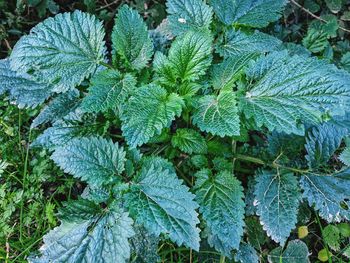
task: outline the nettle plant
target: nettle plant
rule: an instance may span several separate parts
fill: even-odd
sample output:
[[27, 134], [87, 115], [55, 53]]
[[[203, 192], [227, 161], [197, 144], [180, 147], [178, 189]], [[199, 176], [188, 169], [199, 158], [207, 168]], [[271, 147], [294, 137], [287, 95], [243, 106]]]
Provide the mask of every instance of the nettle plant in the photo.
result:
[[31, 262], [124, 262], [130, 259], [151, 262], [159, 260], [156, 253], [159, 241], [168, 239], [199, 252], [201, 243], [207, 243], [221, 254], [242, 262], [258, 262], [258, 255], [245, 228], [248, 219], [257, 216], [267, 235], [280, 245], [269, 254], [269, 261], [276, 262], [298, 258], [298, 262], [309, 262], [306, 244], [290, 236], [298, 221], [298, 208], [307, 204], [329, 223], [350, 220], [350, 173], [345, 166], [350, 164], [348, 147], [340, 156], [343, 166], [333, 158], [350, 132], [350, 117], [347, 112], [350, 100], [350, 75], [325, 61], [314, 57], [302, 46], [286, 43], [258, 30], [279, 18], [287, 2], [280, 0], [212, 0], [210, 4], [200, 0], [168, 0], [167, 5], [168, 17], [159, 27], [149, 31], [138, 13], [125, 5], [118, 10], [111, 38], [111, 52], [107, 52], [103, 24], [92, 15], [78, 11], [60, 14], [37, 25], [15, 45], [10, 57], [0, 62], [0, 93], [7, 93], [10, 99], [21, 107], [33, 108], [49, 101], [32, 123], [32, 129], [45, 125], [46, 129], [30, 147], [45, 147], [53, 152], [51, 159], [67, 173], [86, 183], [86, 188], [79, 199], [65, 203], [59, 211], [60, 225], [45, 236], [40, 254], [31, 256]]

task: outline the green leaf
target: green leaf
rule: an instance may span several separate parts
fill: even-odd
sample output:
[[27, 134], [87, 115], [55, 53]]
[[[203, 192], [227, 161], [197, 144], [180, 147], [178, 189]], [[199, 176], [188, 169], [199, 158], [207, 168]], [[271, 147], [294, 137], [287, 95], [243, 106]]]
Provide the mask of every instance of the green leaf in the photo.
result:
[[322, 233], [323, 241], [332, 249], [336, 251], [338, 251], [340, 248], [340, 232], [338, 228], [336, 226], [332, 225], [328, 225], [323, 229]]
[[[79, 262], [103, 262], [108, 263], [121, 262], [128, 262], [130, 255], [130, 248], [128, 240], [135, 234], [132, 227], [133, 221], [129, 218], [128, 213], [125, 212], [115, 204], [112, 204], [107, 212], [96, 214], [84, 214], [79, 220], [79, 216], [73, 213], [74, 217], [74, 221], [63, 220], [60, 226], [50, 231], [44, 238], [44, 244], [41, 249], [41, 257], [31, 257], [28, 261], [33, 263], [56, 262], [66, 262], [70, 263]], [[80, 214], [82, 208], [78, 208], [77, 214]], [[75, 205], [70, 209], [79, 207], [79, 205]], [[93, 206], [90, 203], [89, 207]], [[82, 202], [81, 200], [76, 202]]]
[[98, 186], [112, 182], [120, 178], [114, 176], [119, 175], [124, 171], [125, 153], [122, 147], [119, 147], [118, 143], [114, 143], [110, 140], [107, 140], [100, 137], [85, 137], [83, 138], [77, 138], [72, 140], [66, 145], [57, 147], [51, 157], [57, 165], [67, 173], [71, 174], [75, 177], [80, 178], [92, 185]]
[[52, 87], [44, 83], [39, 82], [29, 75], [24, 73], [20, 74], [10, 69], [10, 63], [9, 59], [0, 60], [0, 96], [6, 92], [10, 92], [10, 97], [20, 108], [27, 107], [33, 108], [42, 103], [53, 93]]
[[347, 71], [350, 72], [350, 52], [348, 52], [344, 54], [341, 59], [340, 63], [342, 67], [343, 68]]
[[[209, 244], [225, 255], [230, 256], [231, 251], [234, 249], [238, 249], [243, 234], [244, 218], [244, 210], [245, 204], [243, 200], [244, 196], [243, 189], [239, 180], [235, 178], [231, 172], [227, 171], [222, 171], [215, 175], [211, 174], [210, 170], [205, 169], [196, 173], [196, 183], [195, 187], [196, 199], [200, 205], [200, 210], [206, 223], [210, 236], [208, 240]], [[215, 239], [218, 239], [221, 246], [216, 245]]]
[[333, 65], [327, 63], [316, 58], [308, 58], [296, 55], [291, 57], [285, 52], [276, 52], [261, 58], [246, 71], [250, 84], [244, 97], [241, 97], [240, 106], [247, 118], [252, 118], [258, 127], [265, 126], [271, 131], [275, 130], [281, 132], [299, 134], [304, 134], [304, 126], [300, 123], [316, 123], [321, 121], [322, 114], [326, 111], [332, 112], [336, 110], [345, 110], [345, 105], [349, 103], [350, 93], [350, 75], [344, 71], [338, 69]]
[[349, 169], [333, 175], [327, 175], [305, 174], [301, 177], [300, 183], [303, 190], [303, 196], [308, 202], [310, 206], [314, 206], [315, 210], [317, 210], [322, 218], [329, 222], [339, 222], [342, 220], [350, 220], [350, 210], [347, 208], [350, 207], [350, 197], [349, 193], [350, 185]]
[[78, 223], [81, 221], [88, 220], [94, 217], [103, 212], [102, 209], [99, 204], [97, 204], [87, 199], [80, 198], [77, 200], [71, 200], [67, 202], [64, 203], [64, 206], [59, 208], [59, 217], [61, 221], [63, 221], [73, 223]]
[[160, 238], [154, 235], [148, 233], [143, 227], [139, 226], [134, 226], [135, 234], [130, 241], [131, 241], [132, 253], [132, 254], [136, 254], [136, 260], [135, 258], [133, 262], [140, 263], [156, 263], [160, 261], [159, 257], [157, 253], [158, 247], [158, 245]]
[[[123, 5], [119, 10], [116, 18], [115, 23], [112, 34], [112, 48], [122, 59], [130, 67], [139, 70], [145, 67], [153, 54], [153, 44], [148, 34], [147, 27], [137, 11], [133, 10], [126, 5]], [[114, 61], [116, 58], [114, 56]]]
[[313, 128], [307, 135], [305, 148], [307, 152], [306, 158], [308, 162], [309, 168], [317, 168], [322, 165], [326, 164], [330, 158], [339, 147], [341, 142], [343, 138], [347, 133], [346, 129], [339, 128], [332, 124], [325, 123]]
[[282, 0], [211, 0], [211, 5], [214, 9], [215, 14], [217, 15], [221, 22], [227, 25], [230, 25], [234, 23], [251, 27], [255, 27], [259, 28], [266, 27], [270, 22], [274, 22], [280, 18], [284, 7], [288, 1]]
[[117, 70], [108, 69], [98, 73], [92, 78], [90, 86], [88, 95], [83, 99], [81, 107], [83, 111], [88, 112], [105, 112], [109, 109], [114, 109], [125, 101], [126, 99], [135, 88], [136, 84], [135, 78], [130, 74], [125, 74], [124, 76]]
[[235, 80], [242, 74], [244, 69], [252, 59], [256, 58], [257, 54], [253, 53], [249, 53], [245, 54], [235, 55], [229, 57], [222, 62], [213, 66], [211, 73], [211, 81], [214, 89], [223, 89], [227, 88], [232, 87]]
[[312, 28], [310, 28], [307, 33], [307, 35], [303, 38], [302, 42], [305, 47], [313, 53], [318, 53], [324, 50], [328, 44], [327, 35], [327, 34], [319, 30]]
[[235, 261], [243, 263], [258, 263], [259, 261], [259, 257], [255, 249], [249, 244], [245, 243], [241, 243], [239, 248], [235, 255]]
[[96, 70], [98, 63], [104, 60], [104, 56], [106, 51], [103, 39], [105, 35], [102, 23], [93, 16], [79, 11], [74, 11], [76, 12], [59, 14], [53, 18], [49, 18], [40, 23], [31, 30], [30, 34], [21, 38], [15, 46], [10, 56], [11, 66], [15, 71], [26, 72], [33, 71], [33, 74], [43, 81], [54, 84], [55, 91], [62, 92], [75, 87], [92, 74]]
[[79, 99], [78, 101], [79, 94], [79, 90], [74, 89], [67, 92], [60, 94], [49, 103], [40, 113], [33, 121], [30, 128], [34, 128], [40, 125], [50, 122], [54, 122], [64, 117], [74, 110], [78, 105]]
[[127, 104], [123, 109], [121, 118], [122, 120], [122, 128], [123, 134], [129, 146], [133, 148], [148, 142], [154, 135], [160, 134], [163, 128], [169, 127], [171, 123], [175, 118], [175, 116], [180, 116], [184, 102], [181, 97], [174, 93], [168, 94], [164, 88], [153, 84], [149, 84], [136, 90], [132, 97], [128, 100]]
[[168, 235], [172, 241], [176, 242], [179, 246], [183, 244], [197, 251], [199, 250], [199, 230], [196, 226], [199, 222], [196, 210], [199, 206], [193, 201], [194, 195], [190, 193], [188, 187], [182, 184], [182, 181], [178, 179], [173, 168], [168, 170], [168, 165], [164, 166], [163, 162], [154, 162], [150, 161], [148, 164], [144, 165], [131, 186], [131, 191], [125, 195], [125, 201], [129, 209], [132, 216], [136, 218], [136, 223], [142, 225], [151, 233], [157, 236], [163, 233]]
[[173, 147], [177, 147], [182, 151], [189, 154], [195, 153], [199, 154], [203, 154], [207, 152], [207, 147], [206, 143], [205, 138], [202, 137], [200, 133], [194, 130], [190, 129], [177, 129], [176, 133], [172, 138], [171, 142], [173, 146]]
[[350, 166], [350, 147], [346, 147], [342, 152], [339, 157], [340, 161], [346, 165], [346, 166]]
[[342, 8], [343, 4], [343, 0], [325, 0], [327, 6], [330, 10], [330, 11], [334, 13], [338, 13]]
[[163, 82], [169, 84], [176, 84], [176, 80], [179, 79], [182, 81], [188, 80], [189, 81], [195, 81], [201, 76], [205, 74], [211, 63], [212, 39], [208, 34], [201, 32], [195, 32], [191, 31], [179, 37], [172, 43], [167, 59], [163, 54], [159, 53], [156, 57], [154, 63], [155, 70], [162, 83]]
[[206, 95], [199, 98], [196, 103], [193, 118], [193, 123], [199, 127], [203, 131], [209, 132], [222, 137], [227, 136], [240, 135], [240, 122], [238, 113], [238, 109], [236, 103], [236, 95], [231, 91], [221, 91], [217, 97], [213, 95]]
[[294, 229], [297, 222], [297, 214], [301, 195], [299, 190], [297, 178], [291, 173], [286, 173], [282, 174], [278, 171], [261, 171], [256, 178], [255, 192], [254, 190], [255, 198], [254, 203], [257, 207], [257, 213], [260, 217], [261, 225], [262, 223], [264, 229], [271, 238], [282, 245], [284, 244], [289, 236], [292, 229]]
[[209, 29], [212, 19], [212, 8], [207, 5], [204, 0], [167, 0], [166, 7], [167, 5], [167, 10], [170, 29], [174, 35], [179, 35], [191, 30], [196, 31], [205, 29]]
[[287, 248], [283, 251], [283, 247], [279, 247], [271, 251], [271, 252], [268, 256], [268, 258], [269, 262], [274, 263], [281, 263], [279, 262], [288, 263], [310, 263], [309, 258], [309, 253], [307, 245], [302, 241], [300, 240], [294, 240], [289, 242], [288, 243]]
[[247, 34], [240, 31], [230, 30], [225, 32], [225, 36], [221, 44], [217, 47], [217, 51], [223, 56], [226, 58], [233, 56], [246, 55], [252, 53], [258, 53], [262, 54], [264, 53], [273, 51], [278, 49], [282, 44], [280, 40], [274, 37], [264, 33], [257, 31], [251, 34]]

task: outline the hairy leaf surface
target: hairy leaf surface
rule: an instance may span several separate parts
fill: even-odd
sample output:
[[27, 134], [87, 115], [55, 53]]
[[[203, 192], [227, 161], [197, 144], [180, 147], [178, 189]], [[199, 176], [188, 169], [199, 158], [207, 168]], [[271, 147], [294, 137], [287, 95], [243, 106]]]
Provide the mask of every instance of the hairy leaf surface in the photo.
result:
[[197, 153], [199, 154], [208, 152], [207, 151], [207, 147], [205, 139], [201, 136], [201, 134], [194, 130], [190, 129], [177, 129], [176, 133], [172, 138], [171, 142], [174, 147], [177, 147], [182, 151], [186, 153], [192, 154], [193, 153]]

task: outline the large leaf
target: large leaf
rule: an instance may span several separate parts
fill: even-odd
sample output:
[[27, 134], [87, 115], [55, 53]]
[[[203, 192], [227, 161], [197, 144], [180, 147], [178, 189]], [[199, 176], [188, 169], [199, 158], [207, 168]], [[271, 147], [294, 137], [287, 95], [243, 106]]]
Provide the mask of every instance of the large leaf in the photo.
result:
[[222, 137], [227, 136], [232, 136], [240, 134], [240, 122], [238, 113], [238, 109], [236, 103], [236, 97], [234, 92], [225, 90], [220, 92], [219, 96], [211, 95], [206, 95], [199, 98], [195, 106], [195, 109], [193, 117], [193, 123], [197, 125], [202, 131], [210, 132], [214, 135], [218, 135]]
[[259, 216], [264, 229], [271, 238], [282, 245], [284, 244], [289, 236], [291, 231], [295, 226], [297, 222], [297, 215], [299, 203], [301, 196], [298, 186], [297, 178], [291, 173], [280, 173], [280, 171], [261, 171], [256, 178], [255, 193], [255, 203], [257, 207], [257, 213]]
[[105, 51], [105, 47], [103, 39], [105, 34], [102, 23], [97, 20], [94, 16], [78, 11], [74, 11], [76, 12], [59, 14], [52, 18], [47, 19], [33, 28], [28, 36], [22, 37], [15, 46], [10, 56], [11, 66], [14, 70], [23, 72], [34, 71], [34, 75], [46, 82], [55, 84], [55, 91], [60, 92], [73, 88], [79, 84], [92, 73], [96, 70], [98, 64], [104, 60]]
[[190, 31], [182, 36], [177, 38], [173, 43], [171, 47], [167, 59], [162, 53], [158, 53], [154, 61], [155, 71], [162, 81], [169, 84], [176, 84], [176, 80], [179, 79], [182, 81], [188, 80], [193, 81], [197, 80], [200, 76], [204, 75], [211, 63], [211, 45], [212, 38], [207, 33]]
[[164, 88], [151, 84], [150, 85], [139, 88], [128, 101], [124, 109], [121, 117], [123, 122], [122, 126], [123, 134], [128, 144], [132, 147], [139, 146], [147, 142], [155, 135], [160, 134], [163, 128], [168, 127], [175, 118], [181, 114], [183, 104], [183, 100], [175, 93], [168, 94]]
[[267, 26], [270, 22], [274, 22], [280, 18], [284, 5], [288, 2], [285, 0], [212, 0], [210, 1], [215, 13], [221, 21], [227, 25], [233, 24], [234, 23], [252, 27], [257, 27], [259, 28]]
[[86, 112], [103, 112], [109, 109], [114, 109], [122, 103], [123, 103], [133, 90], [135, 88], [136, 82], [135, 78], [130, 74], [126, 74], [123, 76], [119, 71], [108, 69], [98, 73], [92, 78], [90, 86], [88, 95], [83, 99], [81, 107]]
[[212, 19], [212, 8], [207, 5], [204, 0], [168, 0], [166, 4], [167, 8], [168, 17], [169, 23], [171, 30], [174, 35], [178, 35], [191, 30], [199, 30], [208, 29]]
[[307, 245], [302, 241], [300, 240], [293, 240], [288, 243], [287, 248], [283, 251], [283, 247], [279, 247], [271, 251], [271, 252], [268, 256], [268, 261], [271, 263], [282, 263], [280, 262], [287, 263], [309, 263], [309, 253]]
[[339, 222], [343, 220], [350, 220], [350, 210], [347, 208], [350, 207], [350, 196], [349, 192], [350, 186], [350, 181], [349, 170], [346, 170], [337, 174], [329, 175], [303, 174], [300, 181], [303, 191], [303, 196], [308, 202], [310, 206], [314, 206], [319, 213], [321, 217], [329, 222]]
[[243, 233], [245, 205], [243, 198], [244, 198], [243, 189], [239, 180], [235, 178], [231, 172], [227, 171], [223, 171], [215, 175], [211, 174], [210, 170], [204, 169], [195, 174], [197, 178], [195, 187], [196, 195], [196, 199], [200, 205], [200, 210], [206, 223], [208, 230], [210, 233], [209, 244], [216, 245], [217, 242], [213, 242], [213, 240], [218, 239], [222, 245], [220, 246], [215, 246], [216, 250], [230, 257], [231, 250], [238, 249]]
[[119, 179], [121, 178], [115, 176], [120, 174], [124, 171], [125, 153], [122, 147], [119, 147], [118, 143], [114, 143], [110, 140], [108, 140], [98, 137], [85, 137], [83, 138], [78, 138], [71, 140], [68, 144], [56, 148], [51, 157], [57, 165], [61, 167], [65, 172], [71, 174], [76, 177], [88, 182], [89, 184], [98, 186], [103, 184], [107, 184]]
[[309, 122], [314, 123], [320, 122], [322, 114], [326, 111], [333, 111], [345, 108], [350, 99], [350, 75], [344, 71], [338, 69], [333, 65], [327, 63], [316, 58], [308, 58], [295, 55], [291, 57], [285, 52], [276, 52], [262, 58], [251, 66], [246, 72], [251, 84], [248, 87], [245, 96], [241, 98], [240, 106], [245, 114], [247, 118], [252, 118], [259, 127], [263, 126], [267, 127], [270, 131], [275, 130], [282, 132], [300, 134], [304, 134], [304, 127], [301, 123]]
[[222, 44], [217, 47], [218, 52], [223, 56], [226, 57], [241, 55], [252, 53], [257, 53], [261, 54], [272, 51], [277, 50], [281, 46], [282, 42], [278, 39], [274, 37], [264, 33], [257, 31], [251, 34], [247, 34], [240, 31], [230, 30], [225, 33], [224, 39]]
[[126, 5], [123, 5], [119, 10], [116, 18], [115, 23], [112, 34], [112, 46], [114, 50], [127, 64], [129, 66], [136, 69], [141, 69], [146, 66], [153, 53], [153, 45], [148, 33], [146, 25], [140, 16], [137, 11], [133, 10]]
[[172, 138], [171, 142], [174, 147], [177, 147], [182, 151], [186, 153], [192, 154], [193, 153], [197, 153], [199, 154], [208, 152], [207, 151], [207, 147], [205, 139], [201, 136], [201, 134], [194, 130], [190, 129], [177, 129], [176, 133]]
[[174, 171], [174, 168], [168, 169], [169, 165], [162, 161], [155, 161], [149, 160], [149, 163], [143, 165], [142, 169], [131, 186], [131, 191], [125, 196], [125, 200], [132, 216], [134, 217], [137, 223], [142, 225], [151, 233], [158, 235], [162, 233], [167, 234], [171, 240], [180, 245], [184, 244], [198, 251], [199, 249], [199, 230], [196, 226], [199, 222], [197, 212], [194, 210], [199, 206], [193, 201], [194, 195], [190, 193], [188, 187], [183, 185], [181, 180], [178, 179]]
[[[91, 201], [87, 201], [77, 200], [82, 204], [77, 204], [70, 208], [73, 221], [69, 220], [70, 216], [66, 215], [60, 226], [54, 229], [44, 236], [44, 245], [40, 248], [41, 253], [41, 257], [31, 257], [28, 262], [36, 263], [57, 262], [77, 263], [84, 262], [103, 262], [107, 263], [124, 262], [128, 262], [130, 255], [130, 248], [128, 240], [135, 234], [132, 227], [133, 222], [126, 212], [125, 212], [115, 204], [110, 205], [108, 212], [100, 211], [98, 214], [95, 208], [90, 214], [88, 211], [93, 208], [94, 204], [87, 204]], [[71, 202], [70, 206], [74, 205]], [[76, 215], [82, 215], [81, 217]]]
[[307, 152], [306, 158], [308, 162], [310, 168], [317, 168], [321, 165], [325, 164], [334, 153], [338, 149], [343, 138], [347, 134], [346, 129], [337, 127], [335, 125], [327, 123], [323, 124], [313, 128], [308, 134], [305, 147]]
[[29, 75], [25, 73], [21, 74], [11, 70], [10, 66], [10, 62], [8, 59], [0, 60], [0, 95], [8, 91], [12, 100], [20, 107], [34, 107], [44, 102], [52, 93], [52, 87], [47, 84], [39, 82]]

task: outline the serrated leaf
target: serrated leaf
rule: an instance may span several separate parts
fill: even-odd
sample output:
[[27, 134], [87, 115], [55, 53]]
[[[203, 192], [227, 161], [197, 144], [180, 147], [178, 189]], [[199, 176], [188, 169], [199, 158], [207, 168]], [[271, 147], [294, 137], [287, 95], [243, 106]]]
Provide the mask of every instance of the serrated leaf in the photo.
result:
[[134, 77], [130, 74], [125, 74], [124, 76], [117, 70], [108, 69], [98, 73], [92, 78], [90, 86], [88, 95], [83, 99], [81, 107], [83, 111], [88, 112], [104, 112], [110, 109], [114, 109], [125, 101], [130, 92], [133, 91], [136, 85], [136, 81]]
[[292, 229], [294, 229], [297, 222], [297, 213], [301, 196], [296, 177], [291, 173], [281, 173], [278, 171], [261, 171], [255, 179], [256, 182], [254, 194], [255, 194], [255, 200], [254, 202], [257, 207], [257, 213], [259, 216], [264, 229], [271, 238], [282, 245], [284, 244], [289, 236]]
[[168, 0], [166, 4], [170, 29], [174, 35], [179, 35], [191, 30], [196, 31], [198, 30], [209, 29], [212, 19], [212, 8], [207, 5], [204, 0]]
[[303, 190], [303, 197], [308, 201], [309, 205], [314, 207], [319, 213], [321, 217], [329, 222], [339, 222], [342, 220], [350, 220], [350, 210], [347, 208], [350, 207], [350, 198], [349, 191], [350, 187], [349, 170], [344, 171], [333, 175], [327, 175], [305, 174], [301, 177], [300, 183]]
[[156, 54], [154, 62], [154, 67], [158, 77], [160, 78], [161, 82], [172, 85], [176, 84], [176, 80], [179, 79], [182, 81], [188, 80], [189, 81], [195, 81], [201, 76], [205, 74], [211, 63], [212, 39], [208, 34], [201, 32], [195, 32], [191, 31], [177, 38], [172, 44], [167, 57], [160, 53]]
[[350, 147], [346, 147], [342, 152], [339, 157], [340, 161], [346, 165], [346, 166], [350, 166]]
[[251, 216], [245, 218], [246, 227], [247, 239], [251, 245], [255, 247], [258, 251], [262, 251], [262, 249], [265, 243], [269, 240], [266, 234], [263, 229], [262, 225], [260, 223], [258, 218], [256, 217]]
[[330, 10], [330, 11], [334, 13], [338, 13], [342, 8], [343, 4], [343, 0], [325, 0], [325, 2], [327, 6]]
[[312, 28], [310, 28], [307, 33], [307, 35], [303, 38], [302, 42], [305, 47], [313, 53], [318, 53], [324, 50], [328, 44], [327, 35], [327, 34], [319, 30]]
[[60, 94], [49, 103], [32, 122], [31, 128], [39, 127], [38, 126], [49, 122], [54, 122], [64, 117], [72, 111], [78, 106], [79, 90], [74, 89], [67, 92]]
[[21, 38], [15, 46], [10, 56], [11, 66], [15, 71], [26, 72], [33, 71], [33, 74], [43, 81], [54, 84], [55, 91], [62, 92], [75, 87], [92, 74], [96, 70], [98, 63], [104, 60], [105, 51], [105, 47], [103, 39], [105, 34], [102, 23], [93, 16], [79, 11], [74, 11], [76, 12], [59, 14], [53, 18], [49, 18], [40, 23], [31, 30], [30, 34]]
[[343, 138], [347, 133], [346, 129], [340, 128], [328, 123], [325, 123], [313, 128], [307, 135], [305, 148], [308, 154], [305, 157], [307, 160], [310, 168], [317, 168], [322, 165], [327, 163], [329, 159], [339, 147], [341, 142]]
[[135, 234], [132, 227], [133, 221], [129, 218], [128, 214], [116, 205], [112, 205], [107, 213], [102, 213], [83, 217], [72, 222], [64, 220], [59, 227], [57, 227], [44, 236], [44, 244], [41, 248], [41, 257], [30, 257], [29, 262], [35, 263], [58, 262], [76, 263], [79, 262], [103, 262], [107, 263], [124, 262], [128, 262], [130, 255], [130, 248], [128, 240]]
[[348, 52], [344, 54], [341, 58], [340, 65], [341, 63], [342, 69], [343, 67], [346, 71], [350, 72], [350, 52]]
[[259, 261], [259, 257], [255, 249], [249, 244], [245, 243], [241, 243], [239, 248], [235, 255], [235, 261], [243, 263], [258, 263]]
[[[244, 196], [242, 187], [240, 181], [233, 176], [230, 171], [222, 171], [215, 175], [211, 174], [210, 170], [205, 169], [197, 172], [195, 176], [197, 177], [195, 187], [196, 199], [200, 205], [200, 210], [206, 223], [210, 236], [208, 240], [209, 244], [225, 255], [230, 257], [230, 254], [233, 249], [238, 249], [243, 234], [244, 218], [244, 210], [245, 204], [243, 200]], [[216, 239], [217, 238], [223, 246], [217, 246], [215, 242], [212, 241]]]
[[214, 89], [224, 89], [232, 86], [235, 80], [242, 74], [244, 69], [252, 59], [256, 58], [257, 54], [253, 53], [246, 53], [248, 54], [234, 55], [229, 57], [222, 62], [213, 66], [211, 73], [211, 81]]
[[247, 70], [246, 73], [252, 84], [248, 86], [245, 96], [241, 97], [240, 106], [247, 118], [252, 118], [258, 127], [265, 126], [271, 131], [275, 130], [281, 132], [299, 134], [304, 134], [304, 126], [300, 123], [317, 123], [321, 121], [321, 116], [326, 110], [332, 112], [340, 108], [344, 110], [350, 99], [350, 75], [344, 71], [338, 69], [333, 65], [327, 63], [316, 58], [309, 58], [298, 56], [294, 56], [290, 57], [286, 52], [276, 52], [260, 59]]
[[144, 86], [136, 90], [132, 97], [128, 101], [123, 110], [121, 118], [122, 120], [122, 128], [123, 134], [129, 146], [133, 148], [148, 142], [154, 135], [160, 134], [163, 128], [169, 127], [171, 123], [175, 118], [175, 116], [180, 116], [182, 110], [183, 102], [182, 98], [175, 94], [174, 93], [168, 94], [164, 88], [150, 83], [148, 86]]
[[131, 241], [132, 253], [136, 255], [136, 259], [133, 259], [134, 262], [139, 263], [154, 263], [159, 262], [159, 257], [157, 253], [158, 248], [158, 244], [160, 240], [160, 238], [154, 235], [148, 233], [143, 227], [139, 226], [134, 226], [135, 234], [135, 236], [129, 241]]
[[177, 147], [182, 151], [189, 154], [195, 153], [199, 154], [208, 152], [207, 151], [207, 147], [205, 139], [201, 136], [201, 134], [194, 130], [190, 129], [177, 129], [175, 134], [172, 138], [171, 142], [173, 146], [173, 147]]
[[268, 255], [268, 259], [269, 263], [281, 263], [279, 262], [288, 263], [308, 263], [310, 262], [309, 258], [309, 254], [307, 245], [302, 241], [298, 240], [293, 240], [288, 243], [288, 244], [286, 249], [282, 252], [282, 247], [279, 247], [271, 251], [272, 252]]
[[130, 211], [130, 213], [135, 219], [136, 223], [142, 225], [151, 233], [157, 236], [163, 233], [168, 235], [170, 239], [179, 245], [183, 244], [197, 251], [199, 250], [199, 229], [195, 226], [199, 223], [198, 216], [195, 210], [198, 206], [193, 200], [195, 196], [190, 193], [188, 187], [184, 185], [177, 177], [174, 171], [162, 166], [162, 162], [151, 162], [144, 166], [131, 186], [131, 191], [125, 195], [125, 201]]
[[253, 27], [261, 28], [267, 26], [271, 22], [278, 20], [281, 16], [283, 9], [287, 2], [288, 1], [282, 0], [211, 0], [210, 3], [213, 8], [215, 13], [221, 21], [227, 25], [234, 24], [232, 23]]
[[227, 58], [231, 56], [236, 56], [248, 54], [253, 53], [263, 54], [264, 53], [273, 51], [278, 49], [282, 45], [282, 41], [274, 37], [264, 33], [257, 31], [251, 34], [247, 34], [240, 31], [229, 30], [225, 32], [225, 36], [221, 44], [217, 47], [217, 51], [223, 56]]
[[99, 205], [92, 201], [86, 199], [80, 198], [78, 200], [70, 201], [64, 203], [64, 206], [59, 208], [59, 212], [58, 214], [61, 221], [73, 223], [78, 223], [81, 221], [88, 220], [103, 212], [101, 207]]
[[[139, 70], [145, 67], [153, 54], [153, 44], [148, 34], [147, 27], [143, 20], [137, 12], [126, 5], [123, 5], [119, 10], [116, 18], [115, 23], [112, 34], [112, 46], [114, 50], [123, 60], [129, 67]], [[116, 59], [114, 56], [114, 60]]]
[[193, 123], [199, 127], [203, 131], [209, 132], [222, 137], [227, 136], [240, 135], [240, 122], [238, 113], [238, 109], [236, 103], [236, 98], [235, 94], [231, 91], [221, 91], [218, 96], [212, 95], [207, 95], [200, 97], [196, 103], [194, 112], [193, 117]]
[[322, 233], [322, 237], [324, 242], [332, 249], [336, 251], [338, 251], [340, 248], [340, 232], [338, 228], [336, 226], [332, 225], [328, 225], [323, 229]]
[[9, 59], [0, 60], [0, 96], [6, 92], [10, 92], [10, 97], [20, 108], [27, 107], [33, 108], [42, 103], [53, 93], [52, 86], [37, 81], [31, 76], [27, 74], [21, 74], [14, 71], [10, 69], [10, 63]]
[[51, 157], [56, 164], [67, 173], [71, 174], [75, 177], [80, 178], [92, 185], [98, 186], [112, 182], [121, 179], [115, 176], [120, 174], [124, 171], [125, 153], [122, 146], [121, 148], [118, 143], [114, 143], [110, 140], [107, 140], [100, 137], [85, 137], [81, 138], [72, 139], [67, 145], [57, 147]]

